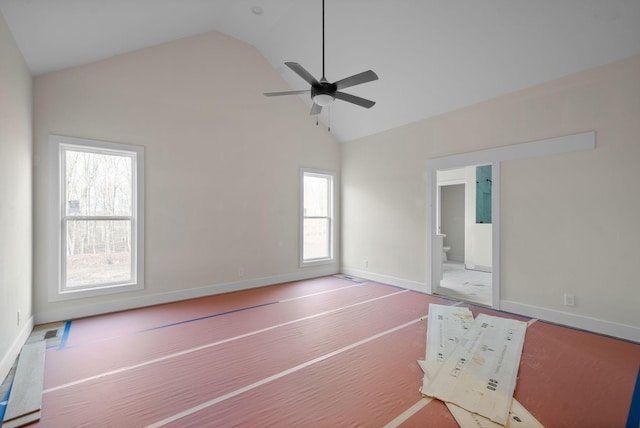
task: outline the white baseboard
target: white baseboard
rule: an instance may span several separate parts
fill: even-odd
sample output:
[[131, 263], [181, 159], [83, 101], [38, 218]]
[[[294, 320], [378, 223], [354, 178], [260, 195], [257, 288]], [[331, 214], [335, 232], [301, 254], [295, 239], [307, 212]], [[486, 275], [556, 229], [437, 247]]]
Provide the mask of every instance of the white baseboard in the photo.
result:
[[22, 347], [28, 338], [32, 331], [34, 326], [34, 317], [32, 316], [27, 321], [22, 328], [10, 347], [4, 353], [1, 357], [0, 364], [0, 383], [4, 381], [15, 361], [15, 360], [20, 352]]
[[486, 266], [470, 264], [465, 264], [465, 269], [478, 271], [490, 273], [492, 272], [492, 267], [490, 266]]
[[[423, 292], [427, 291], [425, 283], [370, 272], [346, 267], [340, 270], [337, 265], [327, 265], [292, 273], [211, 285], [206, 287], [196, 288], [133, 298], [119, 301], [98, 303], [48, 311], [38, 313], [27, 322], [9, 350], [2, 357], [0, 364], [0, 379], [4, 379], [35, 324], [39, 324], [66, 320], [172, 302], [277, 284], [292, 281], [302, 280], [341, 273], [369, 280]], [[606, 335], [640, 343], [640, 328], [632, 326], [568, 313], [506, 300], [501, 300], [500, 310]]]
[[511, 301], [502, 300], [500, 303], [500, 310], [530, 317], [592, 332], [615, 337], [635, 342], [640, 344], [640, 328], [638, 327], [583, 316], [520, 303]]
[[[506, 300], [500, 300], [500, 310], [503, 311], [530, 317], [570, 327], [640, 343], [640, 327], [637, 327], [568, 313]], [[414, 290], [421, 292], [425, 292], [427, 286], [423, 283], [377, 274], [361, 270], [343, 267], [342, 272], [349, 275], [383, 283], [397, 286]]]
[[395, 277], [373, 273], [368, 271], [364, 271], [343, 266], [342, 273], [353, 276], [390, 285], [394, 285], [400, 287], [422, 292], [426, 292], [426, 284], [422, 282], [413, 281]]
[[102, 303], [86, 304], [80, 304], [74, 307], [40, 312], [35, 315], [36, 324], [55, 322], [132, 309], [190, 299], [243, 290], [282, 283], [331, 275], [339, 273], [338, 265], [333, 264], [310, 268], [292, 273], [233, 282], [221, 283], [203, 287], [156, 294]]

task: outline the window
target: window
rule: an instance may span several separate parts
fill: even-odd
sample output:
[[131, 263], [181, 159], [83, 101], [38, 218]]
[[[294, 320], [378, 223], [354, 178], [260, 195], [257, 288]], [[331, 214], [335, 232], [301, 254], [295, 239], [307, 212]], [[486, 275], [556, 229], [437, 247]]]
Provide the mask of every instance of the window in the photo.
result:
[[143, 161], [144, 147], [51, 135], [49, 141], [51, 178], [50, 183], [50, 301], [107, 294], [143, 288], [143, 211]]
[[301, 170], [301, 186], [302, 190], [301, 205], [302, 216], [301, 225], [301, 259], [303, 266], [312, 263], [320, 263], [333, 262], [334, 256], [334, 173], [325, 171], [309, 170]]

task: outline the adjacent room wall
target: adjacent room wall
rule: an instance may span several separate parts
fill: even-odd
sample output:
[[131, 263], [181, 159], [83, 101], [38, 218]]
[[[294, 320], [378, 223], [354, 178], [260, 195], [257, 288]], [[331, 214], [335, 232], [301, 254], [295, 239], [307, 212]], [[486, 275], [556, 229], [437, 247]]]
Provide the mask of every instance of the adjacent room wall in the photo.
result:
[[454, 185], [446, 185], [440, 187], [441, 197], [441, 233], [445, 235], [444, 241], [444, 245], [451, 247], [447, 254], [448, 261], [464, 262], [465, 258], [465, 184], [456, 184]]
[[[640, 56], [636, 56], [439, 116], [348, 143], [343, 148], [343, 272], [424, 290], [426, 279], [426, 249], [425, 164], [427, 159], [593, 130], [597, 132], [596, 150], [506, 162], [501, 165], [501, 308], [596, 328], [605, 324], [633, 339], [640, 340], [640, 321], [637, 304], [640, 300], [640, 286], [637, 279], [637, 267], [640, 260], [640, 221], [640, 193], [637, 188], [640, 178]], [[576, 295], [576, 307], [563, 306], [563, 293]]]
[[[453, 253], [452, 260], [464, 262], [466, 268], [486, 271], [490, 272], [492, 268], [492, 224], [476, 224], [476, 165], [449, 170], [442, 170], [437, 172], [438, 181], [443, 195], [448, 184], [462, 182], [463, 186], [463, 204], [462, 211], [464, 227], [463, 227], [462, 250], [454, 252], [455, 245], [449, 252], [449, 256]], [[449, 221], [455, 221], [455, 219], [448, 219], [444, 216], [452, 214], [443, 212], [440, 221], [443, 227]], [[446, 228], [442, 230], [447, 236], [444, 240], [446, 245], [452, 245]]]
[[[335, 139], [308, 114], [308, 109], [298, 97], [266, 98], [262, 92], [286, 90], [286, 84], [255, 48], [221, 33], [211, 32], [123, 55], [102, 61], [40, 76], [34, 79], [34, 103], [35, 207], [34, 296], [36, 320], [40, 322], [79, 316], [283, 281], [338, 272], [338, 263], [314, 268], [299, 268], [299, 169], [303, 167], [340, 171], [340, 149]], [[146, 287], [143, 291], [98, 298], [55, 303], [48, 303], [47, 282], [47, 137], [49, 133], [145, 146], [146, 244]]]
[[32, 249], [32, 164], [31, 101], [32, 79], [25, 62], [3, 18], [0, 13], [0, 381], [4, 379], [32, 328], [32, 276], [31, 271]]

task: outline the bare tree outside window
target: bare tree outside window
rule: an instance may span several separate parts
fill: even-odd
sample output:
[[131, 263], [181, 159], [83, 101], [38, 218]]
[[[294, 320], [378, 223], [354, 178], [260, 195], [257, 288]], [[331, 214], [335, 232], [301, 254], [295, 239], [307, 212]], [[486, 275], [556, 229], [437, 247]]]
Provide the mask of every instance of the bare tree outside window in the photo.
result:
[[65, 200], [63, 217], [65, 242], [66, 264], [63, 268], [67, 288], [123, 283], [132, 281], [132, 241], [133, 189], [132, 185], [133, 169], [133, 161], [131, 156], [94, 152], [67, 148], [64, 152], [64, 188]]
[[49, 258], [48, 273], [49, 302], [85, 298], [144, 289], [144, 146], [51, 134], [49, 138], [48, 164], [50, 173], [48, 193], [48, 252]]

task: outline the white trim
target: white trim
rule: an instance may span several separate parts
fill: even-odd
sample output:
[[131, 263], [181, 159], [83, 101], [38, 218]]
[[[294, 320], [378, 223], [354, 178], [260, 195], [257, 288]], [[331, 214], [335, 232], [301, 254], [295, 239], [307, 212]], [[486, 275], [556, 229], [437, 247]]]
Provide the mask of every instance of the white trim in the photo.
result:
[[339, 273], [339, 268], [336, 264], [321, 266], [287, 274], [216, 284], [207, 286], [157, 294], [133, 297], [123, 300], [90, 304], [85, 304], [80, 306], [40, 312], [35, 314], [35, 324], [40, 324], [79, 318], [126, 310], [179, 301], [260, 287], [283, 283], [332, 275]]
[[[640, 327], [632, 326], [568, 313], [520, 303], [506, 300], [501, 300], [499, 305], [501, 311], [529, 317], [540, 320], [567, 326], [599, 334], [606, 335], [640, 343]], [[423, 293], [427, 284], [398, 278], [375, 274], [365, 271], [348, 268], [343, 268], [342, 273], [353, 276], [390, 285], [412, 289]]]
[[[50, 302], [98, 296], [144, 289], [144, 147], [140, 146], [56, 135], [49, 136], [48, 154], [49, 168], [49, 213], [48, 234], [49, 238], [48, 251], [48, 297]], [[61, 157], [61, 147], [72, 146], [78, 150], [95, 151], [125, 155], [131, 157], [133, 161], [132, 180], [132, 187], [136, 196], [133, 201], [131, 224], [135, 232], [134, 265], [133, 282], [125, 284], [107, 284], [101, 287], [60, 290], [60, 284], [62, 273], [60, 268], [61, 226], [63, 211], [60, 192], [61, 186], [60, 166], [63, 161]]]
[[448, 179], [446, 180], [442, 180], [438, 181], [438, 186], [440, 187], [444, 186], [457, 185], [461, 184], [466, 185], [466, 180], [464, 179]]
[[[439, 233], [438, 228], [439, 215], [438, 210], [440, 196], [439, 194], [441, 187], [437, 180], [437, 169], [431, 169], [438, 162], [427, 161], [427, 176], [429, 180], [427, 187], [427, 275], [426, 292], [430, 294], [444, 294], [439, 292], [439, 285], [441, 277], [441, 269], [435, 267], [442, 259], [441, 251], [433, 250], [436, 243], [434, 237]], [[496, 309], [500, 309], [500, 227], [500, 162], [487, 163], [483, 156], [479, 156], [477, 163], [457, 166], [454, 168], [460, 168], [468, 166], [492, 165], [492, 241], [492, 266], [484, 269], [492, 274], [492, 297], [491, 306]], [[468, 161], [473, 161], [474, 157], [470, 157], [465, 154], [432, 160], [436, 161], [446, 159], [450, 163], [454, 161], [459, 157]], [[434, 235], [433, 227], [437, 228]], [[437, 220], [435, 225], [433, 219]], [[434, 194], [437, 199], [434, 200]]]
[[5, 379], [11, 369], [23, 346], [29, 337], [34, 326], [34, 318], [33, 316], [28, 319], [11, 345], [2, 356], [0, 360], [0, 381]]
[[596, 135], [594, 131], [517, 144], [427, 160], [426, 164], [427, 194], [427, 229], [426, 233], [427, 257], [427, 274], [426, 283], [427, 293], [432, 294], [436, 288], [434, 284], [439, 284], [439, 279], [434, 277], [438, 270], [433, 268], [434, 264], [439, 262], [440, 254], [436, 254], [433, 250], [437, 226], [436, 222], [437, 216], [436, 197], [438, 189], [437, 176], [437, 171], [442, 170], [459, 168], [471, 165], [492, 164], [492, 225], [493, 241], [492, 278], [492, 306], [496, 309], [500, 309], [500, 214], [499, 210], [500, 206], [499, 198], [500, 190], [500, 162], [512, 160], [552, 155], [584, 150], [595, 149]]
[[492, 307], [496, 309], [501, 309], [500, 303], [501, 277], [500, 229], [500, 222], [501, 216], [500, 209], [501, 205], [500, 200], [501, 188], [500, 171], [501, 167], [499, 162], [492, 163], [492, 262], [491, 270], [492, 280], [492, 287], [491, 291], [492, 297]]
[[425, 293], [426, 286], [425, 283], [391, 276], [378, 274], [367, 271], [358, 270], [353, 268], [343, 267], [341, 272], [347, 275], [381, 283], [409, 289]]
[[501, 303], [501, 310], [507, 312], [526, 316], [570, 327], [610, 336], [640, 343], [640, 327], [617, 323], [579, 315], [554, 310], [536, 306], [524, 304], [512, 301], [503, 300]]
[[441, 170], [459, 168], [470, 165], [488, 164], [498, 162], [521, 159], [539, 157], [585, 150], [594, 149], [596, 140], [596, 133], [592, 131], [587, 132], [510, 145], [472, 152], [438, 158], [431, 159], [427, 161], [428, 169]]

